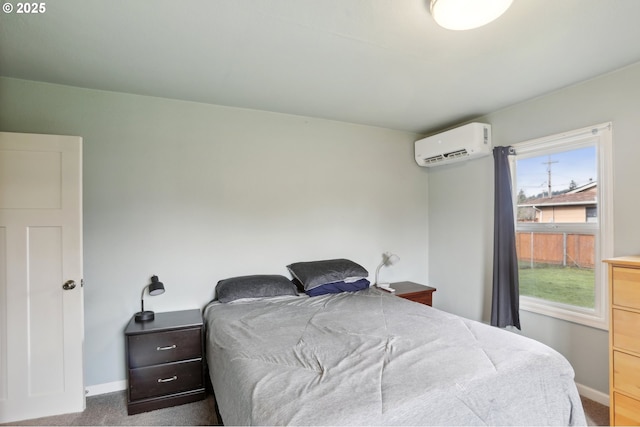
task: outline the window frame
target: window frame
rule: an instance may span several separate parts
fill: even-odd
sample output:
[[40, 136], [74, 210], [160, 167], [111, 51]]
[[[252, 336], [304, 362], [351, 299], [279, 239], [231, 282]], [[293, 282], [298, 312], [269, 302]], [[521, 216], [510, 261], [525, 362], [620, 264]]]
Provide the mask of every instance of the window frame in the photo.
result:
[[586, 234], [594, 234], [596, 239], [595, 250], [595, 270], [594, 309], [579, 307], [527, 296], [519, 296], [520, 309], [605, 330], [609, 329], [608, 298], [608, 279], [607, 270], [602, 261], [613, 256], [613, 207], [612, 186], [613, 182], [612, 141], [612, 122], [605, 123], [523, 142], [512, 145], [516, 154], [510, 157], [513, 192], [517, 191], [516, 163], [518, 159], [533, 157], [595, 145], [596, 151], [598, 194], [597, 199], [598, 223], [559, 223], [529, 224], [517, 223], [517, 197], [513, 198], [515, 226], [516, 231], [555, 232], [574, 232]]

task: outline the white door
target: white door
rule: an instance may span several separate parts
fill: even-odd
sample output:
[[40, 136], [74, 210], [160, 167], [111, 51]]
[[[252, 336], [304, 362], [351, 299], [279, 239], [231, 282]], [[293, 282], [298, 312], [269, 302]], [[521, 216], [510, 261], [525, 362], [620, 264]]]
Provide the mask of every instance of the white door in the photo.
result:
[[81, 412], [85, 407], [83, 368], [84, 315], [83, 309], [82, 266], [82, 138], [78, 137], [9, 133], [0, 132], [0, 423], [64, 413]]

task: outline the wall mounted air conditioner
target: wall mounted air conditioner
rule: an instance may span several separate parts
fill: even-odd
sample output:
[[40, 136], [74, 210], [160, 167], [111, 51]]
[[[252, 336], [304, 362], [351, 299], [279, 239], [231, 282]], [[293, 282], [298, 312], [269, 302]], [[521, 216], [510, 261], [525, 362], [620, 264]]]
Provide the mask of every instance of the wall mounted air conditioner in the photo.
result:
[[466, 160], [487, 155], [491, 153], [492, 148], [491, 139], [491, 125], [482, 123], [474, 122], [419, 140], [415, 142], [415, 158], [418, 166], [429, 167], [443, 165]]

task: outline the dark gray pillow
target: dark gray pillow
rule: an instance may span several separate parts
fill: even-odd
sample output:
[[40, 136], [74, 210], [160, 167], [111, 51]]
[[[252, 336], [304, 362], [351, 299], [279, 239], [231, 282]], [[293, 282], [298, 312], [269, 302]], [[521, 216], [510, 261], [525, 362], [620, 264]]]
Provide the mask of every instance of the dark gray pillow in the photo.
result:
[[216, 288], [217, 298], [220, 302], [225, 303], [244, 298], [251, 298], [272, 297], [284, 295], [297, 295], [296, 287], [290, 280], [283, 276], [279, 275], [250, 275], [248, 276], [242, 276], [225, 279], [218, 282]]
[[327, 284], [342, 281], [346, 279], [359, 279], [368, 277], [368, 271], [360, 265], [348, 259], [333, 259], [328, 260], [305, 262], [298, 262], [286, 266], [294, 278], [301, 282], [305, 290], [309, 290]]

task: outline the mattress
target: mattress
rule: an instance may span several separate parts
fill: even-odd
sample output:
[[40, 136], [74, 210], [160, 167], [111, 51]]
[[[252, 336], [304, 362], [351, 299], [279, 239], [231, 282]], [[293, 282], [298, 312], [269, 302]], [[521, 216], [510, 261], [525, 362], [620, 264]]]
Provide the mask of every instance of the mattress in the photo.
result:
[[207, 362], [219, 410], [225, 425], [587, 425], [574, 380], [574, 371], [566, 359], [551, 348], [523, 336], [451, 314], [371, 288], [363, 291], [310, 297], [292, 296], [209, 304], [205, 309]]

